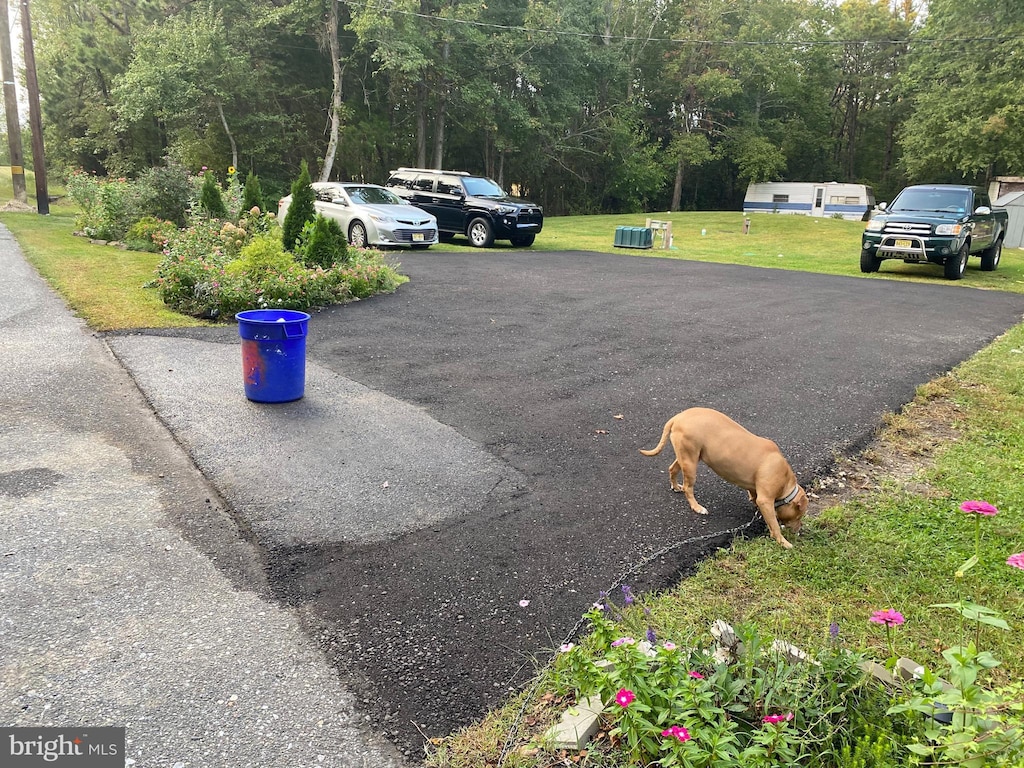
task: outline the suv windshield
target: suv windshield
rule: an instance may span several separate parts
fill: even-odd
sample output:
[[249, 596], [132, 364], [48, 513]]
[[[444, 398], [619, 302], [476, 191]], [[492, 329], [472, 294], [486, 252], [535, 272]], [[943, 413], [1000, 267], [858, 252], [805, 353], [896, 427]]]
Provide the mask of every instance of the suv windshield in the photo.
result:
[[478, 197], [505, 197], [506, 194], [499, 185], [490, 179], [482, 177], [464, 177], [463, 182], [467, 195]]
[[968, 194], [961, 190], [921, 189], [905, 189], [890, 206], [891, 211], [940, 211], [964, 214], [968, 205]]

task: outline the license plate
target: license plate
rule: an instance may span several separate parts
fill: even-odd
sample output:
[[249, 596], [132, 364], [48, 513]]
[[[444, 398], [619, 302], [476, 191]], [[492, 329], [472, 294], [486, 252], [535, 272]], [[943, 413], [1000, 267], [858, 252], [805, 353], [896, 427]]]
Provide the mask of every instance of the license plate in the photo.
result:
[[423, 241], [424, 237], [423, 233], [413, 233], [412, 236], [412, 241], [417, 242]]
[[912, 246], [912, 241], [905, 239], [897, 239], [895, 242], [895, 247], [902, 249], [910, 249]]

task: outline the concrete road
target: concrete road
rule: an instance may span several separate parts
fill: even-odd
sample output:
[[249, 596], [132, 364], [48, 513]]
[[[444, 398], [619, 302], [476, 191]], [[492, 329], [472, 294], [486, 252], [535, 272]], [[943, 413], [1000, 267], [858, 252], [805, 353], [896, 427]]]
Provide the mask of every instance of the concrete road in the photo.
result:
[[[315, 313], [309, 327], [306, 398], [290, 404], [262, 405], [246, 401], [242, 392], [239, 344], [235, 327], [109, 336], [106, 341], [182, 446], [225, 499], [240, 527], [258, 543], [274, 595], [299, 610], [307, 630], [358, 694], [373, 728], [418, 753], [424, 736], [439, 736], [471, 721], [530, 678], [604, 588], [624, 580], [637, 589], [663, 588], [691, 570], [694, 563], [752, 517], [745, 494], [702, 471], [697, 496], [713, 514], [695, 517], [667, 486], [668, 455], [646, 459], [636, 449], [654, 446], [668, 417], [693, 404], [721, 409], [755, 432], [776, 440], [805, 484], [827, 469], [835, 453], [854, 451], [867, 441], [883, 415], [911, 399], [916, 386], [952, 368], [1022, 318], [1024, 297], [937, 283], [912, 284], [610, 254], [489, 252], [399, 254], [410, 282], [395, 294]], [[697, 536], [705, 540], [656, 557], [669, 544]]]

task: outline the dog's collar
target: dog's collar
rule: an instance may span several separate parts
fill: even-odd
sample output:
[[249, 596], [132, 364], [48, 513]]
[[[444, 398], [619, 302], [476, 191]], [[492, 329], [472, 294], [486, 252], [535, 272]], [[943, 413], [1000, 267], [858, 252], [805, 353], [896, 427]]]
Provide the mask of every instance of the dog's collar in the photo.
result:
[[800, 490], [799, 485], [796, 485], [792, 491], [788, 493], [785, 497], [774, 502], [774, 506], [776, 509], [792, 502], [797, 496]]

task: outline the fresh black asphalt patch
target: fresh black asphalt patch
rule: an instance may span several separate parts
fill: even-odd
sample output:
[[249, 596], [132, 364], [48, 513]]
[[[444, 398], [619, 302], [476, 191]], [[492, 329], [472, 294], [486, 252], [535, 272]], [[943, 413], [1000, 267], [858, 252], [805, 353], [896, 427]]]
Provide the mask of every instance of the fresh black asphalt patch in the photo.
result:
[[702, 469], [696, 494], [712, 515], [696, 517], [667, 485], [668, 453], [646, 459], [636, 449], [654, 447], [667, 418], [694, 404], [719, 408], [756, 433], [775, 439], [805, 485], [828, 468], [835, 455], [862, 448], [886, 413], [911, 400], [916, 386], [948, 370], [1022, 319], [1024, 297], [945, 284], [914, 284], [611, 254], [495, 251], [486, 253], [401, 253], [397, 257], [412, 280], [396, 293], [315, 313], [309, 327], [307, 397], [295, 403], [267, 406], [244, 400], [235, 327], [109, 336], [108, 341], [168, 426], [258, 540], [277, 597], [297, 608], [344, 678], [357, 688], [372, 724], [418, 755], [424, 738], [443, 735], [472, 721], [530, 679], [597, 596], [624, 576], [634, 589], [663, 589], [683, 576], [725, 536], [671, 551], [632, 574], [631, 568], [676, 541], [741, 526], [755, 514], [744, 494]]

